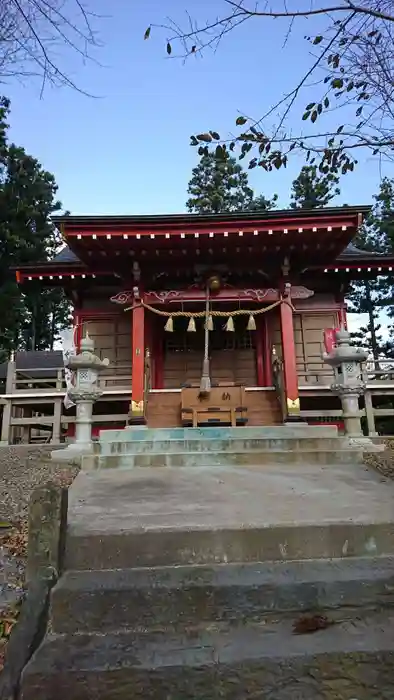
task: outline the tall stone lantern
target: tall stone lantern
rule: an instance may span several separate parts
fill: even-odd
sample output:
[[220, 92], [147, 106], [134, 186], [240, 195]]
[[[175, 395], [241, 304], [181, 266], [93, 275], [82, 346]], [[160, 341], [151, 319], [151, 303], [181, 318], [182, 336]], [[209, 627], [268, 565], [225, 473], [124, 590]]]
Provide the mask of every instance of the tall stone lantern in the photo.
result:
[[374, 445], [371, 440], [363, 435], [360, 418], [359, 397], [363, 395], [366, 387], [362, 377], [361, 364], [367, 360], [368, 354], [364, 349], [355, 347], [350, 344], [350, 333], [342, 327], [335, 335], [336, 345], [331, 352], [323, 354], [323, 360], [334, 369], [334, 381], [331, 387], [332, 392], [340, 397], [343, 413], [346, 434], [351, 445], [360, 446], [366, 449], [380, 449], [379, 445]]
[[74, 373], [75, 381], [73, 386], [68, 392], [68, 397], [76, 406], [75, 441], [62, 450], [57, 450], [52, 453], [52, 457], [57, 460], [61, 459], [68, 460], [81, 455], [92, 453], [92, 426], [93, 404], [103, 393], [98, 384], [99, 373], [109, 366], [109, 359], [102, 360], [94, 354], [94, 340], [86, 333], [80, 344], [80, 353], [68, 357], [67, 366]]

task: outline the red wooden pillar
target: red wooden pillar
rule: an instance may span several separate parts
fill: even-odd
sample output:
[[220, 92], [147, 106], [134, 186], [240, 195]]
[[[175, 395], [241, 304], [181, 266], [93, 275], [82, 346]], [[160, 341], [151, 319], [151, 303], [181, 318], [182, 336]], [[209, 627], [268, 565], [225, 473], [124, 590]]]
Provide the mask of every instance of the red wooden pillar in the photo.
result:
[[257, 386], [265, 386], [265, 377], [264, 354], [264, 323], [261, 317], [257, 319], [256, 338], [256, 352]]
[[300, 403], [298, 389], [298, 380], [296, 362], [296, 353], [294, 333], [293, 312], [291, 305], [291, 288], [290, 284], [286, 283], [283, 289], [283, 299], [290, 303], [281, 303], [280, 308], [281, 334], [282, 342], [282, 357], [286, 398], [287, 416], [283, 416], [285, 420], [300, 420]]
[[264, 385], [268, 387], [273, 386], [272, 363], [272, 350], [270, 334], [270, 323], [269, 325], [267, 314], [263, 314], [263, 321], [264, 333], [263, 337], [264, 349], [264, 378], [265, 376]]
[[164, 352], [163, 327], [160, 323], [156, 323], [155, 328], [154, 348], [155, 356], [155, 389], [163, 389], [163, 384], [164, 378], [163, 374], [164, 366]]
[[144, 410], [144, 383], [145, 361], [145, 310], [140, 301], [136, 299], [133, 306], [132, 329], [132, 397], [130, 409], [130, 421], [134, 423], [141, 424], [145, 423]]

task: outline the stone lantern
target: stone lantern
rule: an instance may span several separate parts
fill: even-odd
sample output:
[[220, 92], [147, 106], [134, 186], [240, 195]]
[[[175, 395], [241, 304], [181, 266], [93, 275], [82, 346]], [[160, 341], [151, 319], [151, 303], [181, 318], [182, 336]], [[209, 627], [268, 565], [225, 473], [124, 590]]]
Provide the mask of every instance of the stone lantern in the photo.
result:
[[63, 459], [68, 460], [76, 456], [92, 453], [92, 425], [93, 403], [103, 394], [98, 384], [99, 373], [110, 365], [108, 359], [102, 360], [94, 354], [94, 340], [86, 333], [80, 344], [80, 353], [68, 357], [67, 366], [74, 374], [74, 385], [68, 392], [68, 397], [76, 406], [75, 441], [62, 450], [53, 451], [52, 456], [55, 460]]
[[334, 369], [334, 381], [330, 388], [341, 400], [346, 435], [349, 439], [350, 444], [364, 446], [370, 448], [379, 449], [379, 445], [374, 446], [371, 440], [363, 435], [361, 425], [359, 405], [359, 397], [363, 395], [366, 387], [362, 377], [361, 364], [367, 360], [368, 354], [364, 349], [355, 347], [350, 344], [350, 333], [342, 327], [335, 335], [336, 345], [331, 352], [323, 354], [323, 360]]

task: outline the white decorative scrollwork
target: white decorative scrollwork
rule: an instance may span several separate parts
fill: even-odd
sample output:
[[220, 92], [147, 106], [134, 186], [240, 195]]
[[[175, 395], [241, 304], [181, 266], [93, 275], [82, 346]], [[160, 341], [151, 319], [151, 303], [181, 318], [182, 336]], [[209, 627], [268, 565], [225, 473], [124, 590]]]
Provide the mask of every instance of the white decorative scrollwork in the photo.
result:
[[306, 299], [314, 295], [314, 291], [311, 290], [303, 286], [293, 286], [292, 285], [290, 294], [292, 299]]
[[177, 299], [183, 296], [183, 292], [175, 290], [171, 290], [169, 291], [163, 291], [159, 292], [153, 291], [149, 292], [149, 296], [154, 298], [156, 300], [161, 303], [165, 303], [172, 300]]
[[264, 300], [268, 296], [278, 296], [278, 290], [273, 288], [268, 288], [266, 289], [247, 289], [240, 291], [240, 298], [254, 300], [259, 302]]
[[120, 304], [124, 305], [122, 304], [132, 303], [135, 297], [134, 291], [132, 291], [126, 290], [128, 291], [122, 291], [111, 297], [110, 296], [110, 301], [114, 303]]

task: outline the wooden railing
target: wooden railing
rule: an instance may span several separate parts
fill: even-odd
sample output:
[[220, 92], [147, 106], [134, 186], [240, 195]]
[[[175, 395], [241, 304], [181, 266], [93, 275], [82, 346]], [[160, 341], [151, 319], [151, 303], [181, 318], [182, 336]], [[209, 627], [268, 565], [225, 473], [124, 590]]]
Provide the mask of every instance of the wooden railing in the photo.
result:
[[[317, 360], [315, 361], [297, 361], [297, 367], [298, 381], [300, 386], [310, 385], [315, 386], [329, 387], [333, 381], [334, 375], [333, 369], [322, 361]], [[393, 359], [383, 358], [377, 361], [369, 360], [362, 365], [362, 372], [363, 378], [367, 385], [373, 389], [378, 384], [387, 386], [387, 388], [394, 388], [394, 363]]]
[[[32, 368], [14, 369], [7, 378], [5, 394], [15, 394], [44, 395], [50, 393], [66, 391], [65, 367], [58, 368], [48, 367], [41, 368], [33, 367]], [[131, 390], [131, 364], [121, 363], [112, 364], [106, 369], [100, 373], [98, 382], [101, 389], [105, 390], [118, 389]], [[9, 365], [9, 373], [12, 369], [12, 365]]]
[[316, 360], [314, 361], [297, 361], [297, 372], [299, 385], [308, 385], [308, 384], [317, 386], [322, 385], [330, 385], [333, 381], [334, 374], [332, 369], [329, 365], [325, 365], [322, 360]]

